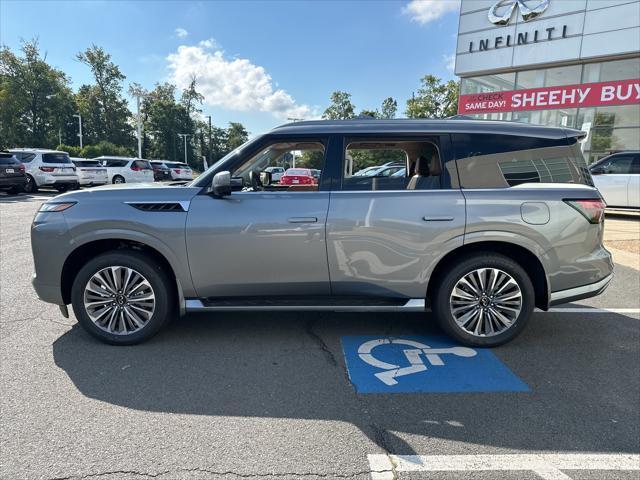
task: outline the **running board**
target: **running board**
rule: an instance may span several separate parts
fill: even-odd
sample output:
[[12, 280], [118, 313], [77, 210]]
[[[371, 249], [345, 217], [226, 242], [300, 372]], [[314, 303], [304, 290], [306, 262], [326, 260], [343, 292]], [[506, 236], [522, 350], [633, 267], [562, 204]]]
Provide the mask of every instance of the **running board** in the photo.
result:
[[257, 302], [249, 302], [245, 303], [239, 302], [233, 304], [228, 301], [224, 302], [204, 302], [199, 299], [186, 299], [185, 304], [186, 312], [238, 311], [324, 311], [347, 312], [366, 312], [377, 311], [386, 312], [405, 311], [425, 312], [425, 299], [410, 299], [400, 304], [396, 303], [374, 304], [330, 304], [326, 303], [320, 304], [307, 303], [298, 301], [294, 303], [286, 302], [276, 304], [272, 301], [261, 304]]

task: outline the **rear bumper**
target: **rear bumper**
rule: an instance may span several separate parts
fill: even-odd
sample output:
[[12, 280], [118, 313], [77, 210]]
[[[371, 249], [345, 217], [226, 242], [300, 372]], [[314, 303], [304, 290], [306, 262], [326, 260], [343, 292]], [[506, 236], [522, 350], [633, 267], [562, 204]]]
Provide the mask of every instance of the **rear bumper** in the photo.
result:
[[18, 186], [24, 186], [26, 183], [26, 176], [21, 176], [23, 177], [16, 177], [0, 178], [0, 188], [10, 188]]
[[560, 291], [552, 292], [550, 296], [550, 306], [571, 302], [596, 296], [603, 292], [608, 286], [613, 277], [613, 272], [597, 282], [590, 284]]

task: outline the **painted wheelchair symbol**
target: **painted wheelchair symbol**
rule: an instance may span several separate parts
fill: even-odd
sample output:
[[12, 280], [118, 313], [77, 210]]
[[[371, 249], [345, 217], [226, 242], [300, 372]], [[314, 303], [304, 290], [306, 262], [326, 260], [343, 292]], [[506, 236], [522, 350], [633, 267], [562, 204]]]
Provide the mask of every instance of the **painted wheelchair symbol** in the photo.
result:
[[[382, 338], [364, 342], [358, 349], [358, 354], [363, 361], [375, 367], [386, 370], [375, 374], [377, 378], [387, 385], [395, 385], [399, 382], [395, 378], [415, 373], [426, 371], [427, 367], [422, 358], [423, 355], [431, 366], [444, 366], [445, 364], [440, 356], [444, 354], [450, 354], [462, 357], [473, 357], [478, 353], [474, 350], [466, 347], [434, 348], [419, 342], [407, 339], [397, 338]], [[374, 357], [372, 353], [373, 349], [381, 345], [405, 345], [413, 348], [402, 350], [409, 363], [409, 366], [403, 367], [382, 361]]]

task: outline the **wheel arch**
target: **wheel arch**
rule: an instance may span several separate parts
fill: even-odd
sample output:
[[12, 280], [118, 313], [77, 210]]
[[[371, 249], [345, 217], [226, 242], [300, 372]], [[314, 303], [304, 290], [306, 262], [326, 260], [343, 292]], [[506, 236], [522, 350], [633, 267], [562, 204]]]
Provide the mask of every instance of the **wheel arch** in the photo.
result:
[[464, 244], [449, 252], [440, 259], [430, 276], [427, 288], [427, 302], [430, 302], [440, 278], [456, 263], [465, 257], [484, 252], [501, 254], [515, 261], [523, 267], [531, 279], [535, 294], [535, 306], [543, 310], [547, 310], [549, 301], [549, 285], [544, 266], [537, 255], [529, 249], [521, 245], [504, 241], [494, 240], [481, 240]]
[[182, 312], [184, 301], [182, 286], [179, 278], [170, 261], [156, 248], [146, 243], [140, 241], [127, 238], [106, 238], [92, 240], [77, 246], [66, 258], [61, 271], [61, 293], [65, 305], [71, 303], [71, 291], [75, 275], [84, 263], [100, 254], [112, 251], [116, 251], [131, 250], [144, 253], [149, 256], [156, 262], [161, 265], [171, 280], [178, 300], [178, 304]]

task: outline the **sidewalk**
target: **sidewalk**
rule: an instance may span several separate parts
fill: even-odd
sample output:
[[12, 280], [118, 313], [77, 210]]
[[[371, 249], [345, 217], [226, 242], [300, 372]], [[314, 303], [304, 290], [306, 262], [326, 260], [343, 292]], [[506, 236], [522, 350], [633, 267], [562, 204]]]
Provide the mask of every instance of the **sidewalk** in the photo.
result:
[[636, 214], [617, 214], [607, 213], [605, 221], [604, 242], [607, 249], [611, 251], [615, 262], [635, 269], [640, 271], [640, 215]]

